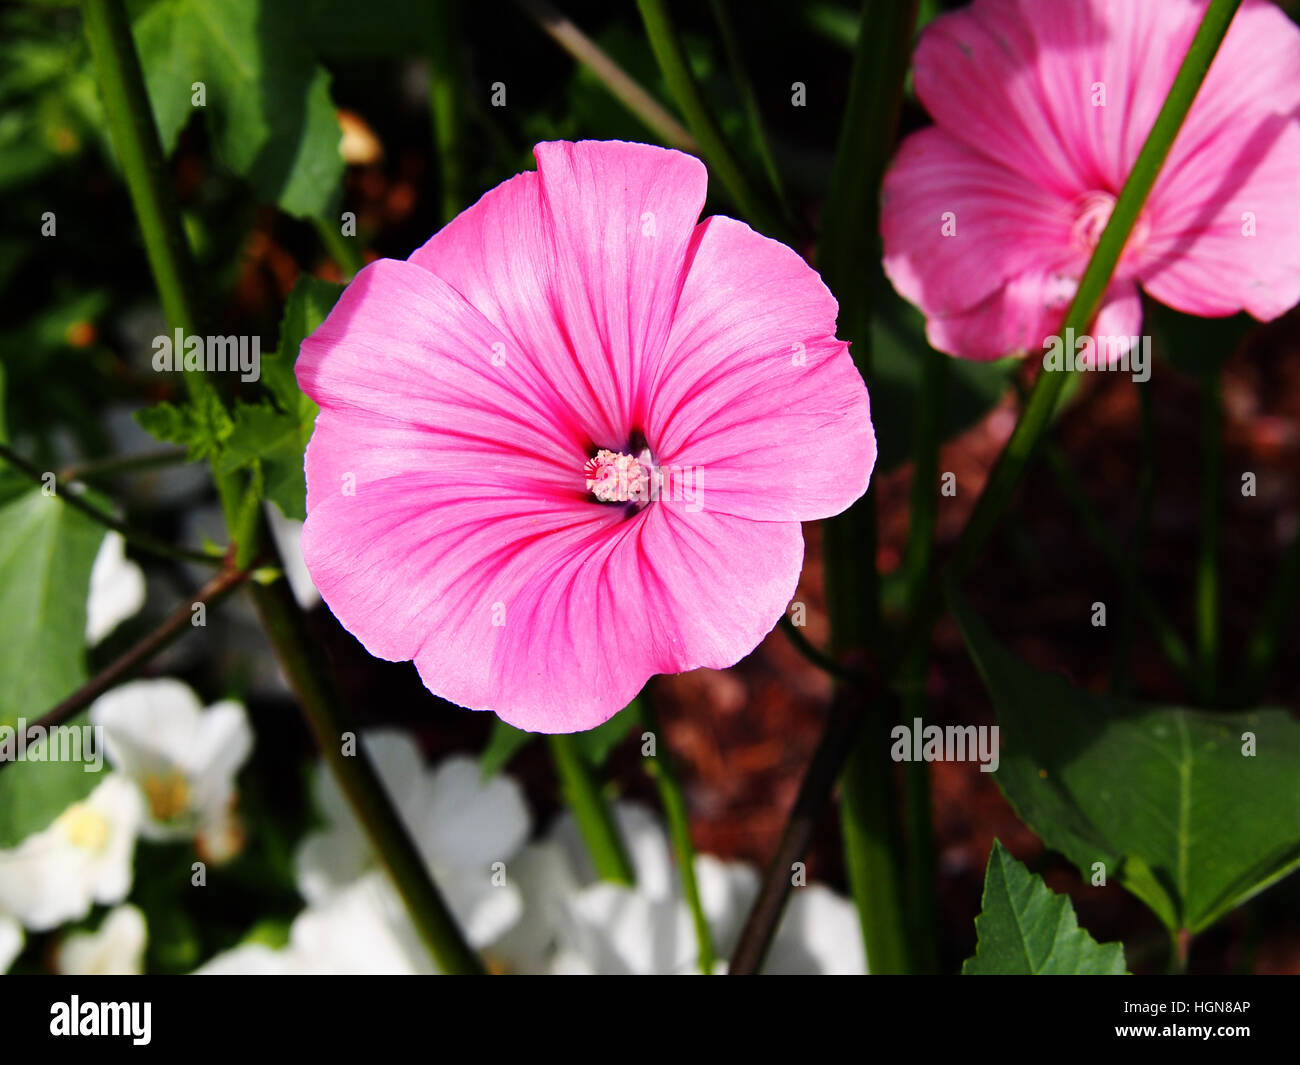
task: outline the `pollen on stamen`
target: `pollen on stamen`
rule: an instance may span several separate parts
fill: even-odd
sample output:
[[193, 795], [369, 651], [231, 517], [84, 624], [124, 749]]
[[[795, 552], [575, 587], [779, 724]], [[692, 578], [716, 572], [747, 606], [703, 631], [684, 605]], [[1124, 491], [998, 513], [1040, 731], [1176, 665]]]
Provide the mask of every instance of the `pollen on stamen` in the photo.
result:
[[585, 463], [584, 472], [587, 488], [601, 502], [625, 502], [642, 501], [647, 498], [649, 483], [649, 472], [640, 460], [628, 454], [603, 449]]

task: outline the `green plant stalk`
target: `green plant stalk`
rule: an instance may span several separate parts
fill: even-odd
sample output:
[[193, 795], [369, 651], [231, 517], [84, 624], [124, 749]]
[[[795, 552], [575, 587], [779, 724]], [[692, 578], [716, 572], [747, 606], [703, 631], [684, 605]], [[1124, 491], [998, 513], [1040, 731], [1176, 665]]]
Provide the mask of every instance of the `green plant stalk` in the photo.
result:
[[611, 808], [589, 763], [571, 734], [550, 734], [547, 738], [565, 801], [572, 813], [599, 877], [608, 882], [631, 886], [635, 881], [635, 874]]
[[119, 474], [184, 463], [189, 460], [187, 450], [183, 448], [167, 448], [127, 455], [114, 455], [103, 458], [71, 464], [58, 473], [58, 480], [88, 480], [111, 477]]
[[313, 224], [328, 255], [340, 269], [345, 282], [349, 281], [365, 266], [362, 251], [355, 238], [345, 237], [336, 223], [320, 218], [313, 218]]
[[[482, 964], [467, 943], [426, 869], [424, 860], [395, 809], [334, 686], [326, 682], [310, 650], [315, 644], [286, 580], [278, 579], [269, 584], [252, 583], [251, 594], [284, 672], [301, 705], [308, 711], [306, 717], [327, 765], [346, 796], [382, 864], [400, 894], [427, 949], [445, 974], [483, 974]], [[344, 739], [352, 735], [351, 755], [344, 752]]]
[[[1113, 568], [1127, 583], [1133, 565], [1106, 525], [1097, 515], [1083, 488], [1060, 448], [1050, 441], [1042, 446], [1043, 455], [1053, 472], [1059, 486], [1081, 522], [1085, 531]], [[1184, 681], [1190, 683], [1194, 681], [1192, 656], [1176, 629], [1148, 592], [1136, 583], [1132, 589], [1133, 607], [1146, 621], [1167, 659]]]
[[666, 146], [698, 155], [701, 149], [689, 132], [653, 97], [576, 25], [546, 0], [518, 0], [519, 5], [539, 27], [576, 60], [588, 68], [608, 91], [620, 103]]
[[[253, 584], [253, 597], [271, 641], [331, 767], [407, 905], [417, 929], [441, 967], [448, 972], [481, 972], [480, 964], [464, 940], [364, 753], [352, 760], [340, 757], [338, 734], [353, 730], [335, 690], [327, 684], [317, 645], [306, 632], [305, 620], [283, 578], [268, 585]], [[197, 333], [198, 314], [193, 259], [167, 179], [165, 164], [123, 0], [83, 0], [84, 27], [100, 84], [106, 118], [146, 244], [150, 264], [170, 325]], [[227, 523], [232, 532], [243, 524], [247, 509], [241, 479], [223, 475], [213, 470]], [[192, 398], [212, 393], [213, 386], [199, 373], [183, 375]], [[283, 571], [272, 537], [261, 537], [266, 564]], [[256, 539], [238, 546], [241, 554], [249, 553]]]
[[[1124, 605], [1118, 629], [1111, 681], [1112, 690], [1116, 695], [1128, 696], [1132, 689], [1131, 659], [1135, 615], [1139, 607], [1139, 600], [1144, 600], [1155, 608], [1141, 586], [1141, 564], [1146, 548], [1154, 496], [1155, 468], [1154, 414], [1149, 385], [1139, 383], [1134, 385], [1138, 392], [1140, 419], [1139, 475], [1137, 494], [1137, 511], [1133, 533], [1123, 565]], [[1160, 634], [1161, 643], [1165, 646], [1167, 634], [1181, 646], [1181, 641], [1165, 620], [1169, 632]]]
[[[1132, 227], [1241, 0], [1212, 0], [1095, 251], [1066, 319], [1091, 321]], [[742, 940], [748, 960], [759, 959], [775, 928], [785, 891], [780, 881], [787, 875], [780, 862], [808, 833], [807, 827], [829, 799], [833, 778], [820, 770], [825, 764], [838, 764], [835, 752], [857, 728], [856, 720], [848, 728], [825, 729], [801, 786], [799, 800], [787, 821], [778, 852], [766, 870], [759, 895], [747, 921]], [[1001, 456], [963, 536], [962, 565], [946, 565], [945, 572], [962, 573], [980, 551], [1006, 505], [1034, 445], [1038, 442], [1055, 408], [1063, 383], [1052, 384], [1069, 374], [1041, 374], [1030, 401]], [[933, 571], [923, 601], [913, 612], [904, 633], [883, 659], [890, 663], [904, 661], [912, 645], [927, 633], [942, 599], [945, 581]], [[831, 569], [831, 552], [828, 538], [827, 563]]]
[[[916, 17], [916, 1], [868, 0], [863, 4], [848, 99], [825, 211], [818, 260], [824, 280], [841, 303], [837, 334], [850, 341], [856, 364], [869, 385], [871, 381], [870, 298], [880, 267], [878, 236], [879, 190], [895, 139]], [[912, 972], [905, 893], [907, 874], [899, 799], [895, 786], [897, 768], [889, 757], [889, 733], [895, 722], [896, 703], [877, 697], [866, 702], [860, 733], [842, 775], [840, 815], [849, 883], [859, 915], [870, 969], [875, 973]], [[874, 483], [861, 500], [824, 525], [826, 592], [834, 653], [861, 659], [879, 641], [881, 587], [876, 561], [877, 539], [876, 496]]]
[[774, 238], [789, 243], [790, 233], [778, 215], [749, 183], [742, 168], [729, 147], [690, 69], [688, 58], [668, 10], [666, 0], [638, 0], [638, 6], [654, 55], [670, 91], [700, 148], [704, 160], [720, 179], [744, 217], [756, 228]]
[[657, 785], [671, 839], [685, 898], [691, 914], [697, 942], [697, 966], [702, 975], [711, 975], [714, 969], [715, 955], [711, 930], [703, 907], [695, 871], [695, 851], [691, 834], [688, 810], [672, 756], [669, 750], [649, 693], [644, 693], [640, 702], [642, 717], [645, 726], [656, 738], [656, 755], [646, 760], [646, 769]]
[[[926, 579], [933, 564], [938, 504], [939, 451], [947, 389], [948, 361], [945, 355], [928, 348], [924, 354], [916, 423], [917, 440], [910, 499], [910, 529], [904, 568], [909, 605], [918, 604], [924, 594]], [[913, 969], [925, 973], [938, 972], [936, 879], [937, 863], [932, 822], [929, 763], [922, 761], [907, 762], [904, 772], [908, 881], [911, 886], [908, 902]], [[903, 716], [907, 723], [922, 715], [926, 704], [925, 683], [930, 657], [930, 639], [918, 640], [902, 668]]]
[[461, 63], [458, 0], [432, 0], [430, 7], [430, 114], [435, 151], [439, 169], [441, 215], [444, 224], [450, 221], [466, 206], [464, 161], [466, 157], [465, 138], [464, 76]]
[[1220, 557], [1221, 551], [1222, 431], [1221, 368], [1217, 366], [1205, 373], [1202, 383], [1202, 502], [1196, 586], [1197, 649], [1199, 687], [1203, 705], [1214, 705], [1219, 695], [1220, 627]]
[[1266, 687], [1280, 647], [1284, 631], [1300, 598], [1300, 528], [1292, 536], [1272, 586], [1260, 620], [1247, 648], [1243, 680], [1240, 686], [1245, 700], [1250, 701], [1258, 698]]
[[763, 166], [774, 196], [787, 223], [792, 221], [781, 176], [773, 155], [752, 81], [745, 66], [728, 7], [728, 0], [710, 0], [710, 7], [717, 26], [733, 81], [742, 100], [750, 136]]

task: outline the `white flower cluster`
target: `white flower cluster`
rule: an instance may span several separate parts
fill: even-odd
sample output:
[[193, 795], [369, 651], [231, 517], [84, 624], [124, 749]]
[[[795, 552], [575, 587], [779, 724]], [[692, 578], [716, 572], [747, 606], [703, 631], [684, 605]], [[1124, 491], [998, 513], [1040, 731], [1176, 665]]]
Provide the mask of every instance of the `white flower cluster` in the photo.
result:
[[235, 777], [251, 750], [252, 736], [242, 704], [226, 701], [205, 709], [188, 686], [171, 679], [134, 681], [107, 692], [89, 708], [90, 724], [101, 731], [111, 770], [86, 798], [69, 806], [47, 827], [0, 853], [0, 971], [6, 971], [23, 946], [23, 929], [46, 931], [87, 918], [95, 904], [114, 906], [95, 933], [77, 932], [64, 936], [55, 953], [55, 968], [69, 974], [140, 972], [147, 933], [143, 916], [135, 907], [122, 904], [131, 891], [136, 838], [156, 840], [192, 839], [206, 859], [219, 862], [232, 854], [240, 834], [234, 813]]
[[[456, 755], [427, 770], [412, 740], [401, 734], [381, 731], [363, 740], [387, 788], [471, 945], [480, 950], [494, 971], [530, 973], [665, 974], [694, 972], [697, 946], [690, 913], [682, 896], [665, 832], [652, 814], [636, 804], [619, 804], [615, 812], [637, 876], [635, 888], [597, 881], [571, 819], [565, 815], [544, 838], [529, 844], [530, 816], [518, 785], [504, 774], [485, 779], [474, 760]], [[287, 946], [246, 943], [211, 960], [198, 971], [207, 974], [329, 973], [334, 974], [424, 974], [437, 972], [386, 875], [376, 867], [366, 842], [332, 779], [318, 766], [315, 793], [325, 826], [305, 839], [297, 852], [297, 886], [308, 904], [292, 925]], [[865, 973], [867, 967], [853, 905], [826, 888], [814, 885], [796, 890], [772, 948], [765, 971], [784, 973]], [[704, 907], [720, 957], [727, 957], [758, 887], [753, 868], [700, 855], [695, 863]]]

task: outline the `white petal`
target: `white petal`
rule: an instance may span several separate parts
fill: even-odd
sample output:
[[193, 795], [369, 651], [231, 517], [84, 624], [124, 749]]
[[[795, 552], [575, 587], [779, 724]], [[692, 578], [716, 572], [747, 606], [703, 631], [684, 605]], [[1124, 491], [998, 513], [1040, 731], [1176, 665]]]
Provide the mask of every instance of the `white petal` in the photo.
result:
[[476, 760], [465, 756], [452, 756], [440, 763], [429, 777], [427, 792], [421, 804], [417, 841], [435, 869], [488, 877], [494, 863], [507, 861], [519, 851], [531, 832], [531, 818], [519, 785], [503, 772], [485, 780]]
[[23, 948], [24, 938], [22, 927], [15, 919], [4, 914], [0, 914], [0, 973], [6, 973]]
[[265, 507], [273, 537], [284, 562], [285, 575], [296, 600], [302, 609], [309, 610], [321, 602], [321, 597], [312, 580], [301, 550], [302, 522], [285, 517], [275, 505], [267, 503]]
[[866, 974], [868, 970], [858, 915], [852, 903], [824, 886], [814, 884], [794, 891], [783, 920], [774, 939], [763, 972], [775, 974]]
[[92, 567], [88, 600], [85, 637], [88, 644], [97, 644], [122, 621], [138, 612], [145, 603], [145, 583], [143, 570], [125, 556], [125, 538], [117, 531], [109, 531], [103, 540]]
[[280, 975], [295, 974], [301, 971], [289, 950], [277, 950], [260, 943], [244, 943], [215, 956], [195, 971], [195, 975]]
[[143, 971], [143, 960], [147, 937], [146, 921], [140, 910], [130, 904], [116, 907], [107, 915], [95, 933], [77, 932], [66, 936], [55, 953], [55, 969], [63, 975], [140, 975]]

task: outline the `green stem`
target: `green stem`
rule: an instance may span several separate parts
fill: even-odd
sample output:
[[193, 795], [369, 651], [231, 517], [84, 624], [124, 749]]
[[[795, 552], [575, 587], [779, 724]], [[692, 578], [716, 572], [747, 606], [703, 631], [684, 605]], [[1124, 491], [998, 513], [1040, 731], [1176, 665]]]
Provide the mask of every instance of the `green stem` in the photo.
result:
[[829, 655], [817, 648], [790, 619], [788, 615], [783, 614], [778, 623], [784, 633], [798, 652], [813, 665], [839, 680], [858, 684], [863, 678], [859, 671], [842, 665]]
[[360, 271], [364, 264], [364, 258], [361, 249], [354, 238], [350, 238], [343, 235], [339, 226], [325, 219], [313, 218], [313, 224], [328, 255], [340, 269], [345, 281], [349, 281]]
[[520, 7], [535, 21], [537, 25], [575, 59], [587, 67], [617, 100], [666, 146], [698, 155], [701, 149], [689, 132], [633, 78], [571, 21], [545, 0], [518, 0]]
[[1242, 687], [1243, 697], [1247, 700], [1257, 699], [1266, 687], [1280, 648], [1283, 634], [1300, 598], [1300, 529], [1296, 530], [1288, 546], [1272, 586], [1258, 626], [1248, 645], [1245, 663], [1245, 675]]
[[[863, 4], [849, 92], [824, 217], [818, 260], [824, 279], [841, 302], [837, 334], [850, 341], [857, 366], [869, 385], [872, 379], [871, 292], [876, 291], [880, 260], [878, 237], [879, 189], [895, 139], [916, 16], [916, 1], [868, 0]], [[892, 699], [874, 698], [867, 703], [860, 732], [842, 776], [840, 815], [848, 878], [859, 916], [869, 965], [873, 973], [912, 972], [905, 893], [907, 874], [896, 766], [889, 757], [889, 736], [898, 708]], [[876, 644], [881, 625], [880, 582], [876, 560], [877, 541], [876, 484], [846, 512], [824, 523], [824, 545], [827, 602], [834, 648], [838, 656], [862, 657]]]
[[[939, 450], [946, 401], [948, 357], [928, 348], [923, 355], [922, 387], [918, 397], [915, 457], [911, 491], [911, 513], [907, 553], [904, 564], [909, 605], [919, 605], [933, 561], [938, 504]], [[929, 763], [909, 760], [904, 769], [908, 878], [911, 888], [908, 907], [913, 966], [919, 972], [935, 973], [938, 969], [936, 880], [937, 862], [932, 822]], [[930, 657], [930, 640], [919, 640], [902, 666], [903, 716], [908, 723], [921, 716], [926, 705], [925, 683]]]
[[[268, 585], [253, 584], [253, 598], [277, 654], [330, 765], [379, 856], [405, 901], [415, 926], [441, 967], [448, 972], [480, 972], [481, 966], [463, 938], [364, 752], [353, 758], [342, 758], [338, 737], [342, 731], [354, 731], [335, 689], [325, 682], [319, 646], [306, 631], [305, 619], [283, 578]], [[149, 260], [171, 326], [199, 333], [194, 261], [167, 180], [165, 164], [123, 0], [83, 0], [84, 26], [101, 89], [106, 119], [145, 239]], [[244, 479], [221, 474], [214, 466], [213, 471], [228, 527], [239, 530], [249, 509], [245, 504]], [[185, 373], [184, 379], [193, 399], [214, 395], [212, 386], [201, 373]], [[261, 536], [268, 565], [284, 570], [272, 538]], [[241, 555], [252, 551], [255, 540], [239, 545]]]
[[1201, 699], [1204, 705], [1213, 705], [1218, 698], [1220, 646], [1220, 575], [1219, 570], [1221, 534], [1222, 424], [1223, 413], [1220, 391], [1221, 370], [1218, 366], [1205, 372], [1202, 384], [1202, 486], [1201, 535], [1197, 566], [1196, 599], [1198, 666]]
[[[1059, 447], [1050, 441], [1042, 445], [1043, 454], [1058, 484], [1080, 521], [1085, 532], [1099, 549], [1107, 561], [1127, 582], [1133, 564], [1105, 524], [1099, 519], [1080, 482]], [[1134, 609], [1143, 616], [1166, 657], [1187, 683], [1194, 681], [1192, 656], [1176, 629], [1148, 592], [1135, 582], [1130, 593]]]
[[725, 186], [741, 213], [756, 228], [777, 239], [789, 242], [788, 229], [764, 199], [751, 186], [741, 166], [731, 151], [691, 71], [688, 58], [668, 10], [666, 0], [638, 0], [638, 6], [652, 49], [670, 92], [700, 147], [703, 158]]
[[751, 140], [763, 166], [774, 196], [787, 223], [792, 221], [779, 169], [773, 156], [754, 87], [743, 60], [728, 7], [728, 0], [710, 0], [710, 7], [717, 26], [733, 81], [742, 100]]
[[168, 448], [128, 455], [114, 455], [103, 458], [71, 464], [57, 473], [60, 481], [87, 480], [116, 475], [122, 473], [184, 463], [188, 460], [188, 451], [183, 448]]
[[552, 734], [547, 737], [565, 801], [571, 810], [599, 877], [609, 882], [631, 886], [635, 881], [635, 873], [627, 854], [611, 808], [589, 763], [573, 736], [568, 734]]
[[642, 719], [647, 730], [656, 737], [656, 755], [646, 760], [646, 770], [656, 782], [672, 842], [684, 894], [691, 913], [697, 941], [697, 965], [703, 975], [713, 974], [715, 956], [711, 931], [703, 907], [695, 871], [695, 851], [691, 835], [688, 811], [673, 759], [653, 705], [650, 693], [645, 692], [640, 701]]
[[221, 565], [225, 556], [223, 552], [194, 551], [177, 547], [134, 528], [88, 501], [85, 496], [73, 491], [66, 480], [53, 476], [51, 471], [42, 471], [4, 444], [0, 444], [0, 459], [34, 482], [50, 489], [53, 496], [108, 529], [119, 533], [130, 543], [145, 551], [163, 558], [209, 565]]
[[[1155, 608], [1141, 586], [1141, 564], [1146, 550], [1154, 498], [1155, 465], [1154, 413], [1149, 384], [1135, 384], [1139, 398], [1140, 428], [1139, 469], [1136, 514], [1134, 528], [1123, 567], [1124, 601], [1117, 637], [1112, 673], [1112, 692], [1122, 696], [1130, 694], [1132, 687], [1131, 662], [1135, 614], [1141, 609], [1145, 612], [1144, 602]], [[1158, 635], [1163, 647], [1171, 635], [1181, 648], [1182, 642], [1162, 614], [1161, 622], [1168, 629]]]
[[347, 744], [352, 754], [345, 753], [344, 738], [357, 735], [357, 726], [345, 709], [335, 686], [325, 682], [314, 647], [319, 646], [306, 629], [306, 621], [285, 579], [278, 579], [269, 584], [253, 583], [251, 594], [285, 675], [303, 709], [324, 758], [369, 839], [376, 854], [402, 898], [425, 945], [444, 974], [482, 974], [482, 965], [457, 926], [409, 833], [392, 804], [363, 743]]
[[454, 218], [466, 205], [464, 164], [467, 156], [465, 141], [464, 75], [461, 64], [460, 16], [457, 0], [432, 0], [430, 7], [430, 113], [435, 151], [439, 169], [441, 213], [444, 224]]

